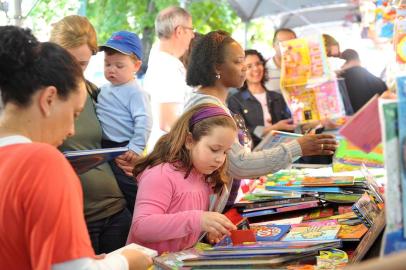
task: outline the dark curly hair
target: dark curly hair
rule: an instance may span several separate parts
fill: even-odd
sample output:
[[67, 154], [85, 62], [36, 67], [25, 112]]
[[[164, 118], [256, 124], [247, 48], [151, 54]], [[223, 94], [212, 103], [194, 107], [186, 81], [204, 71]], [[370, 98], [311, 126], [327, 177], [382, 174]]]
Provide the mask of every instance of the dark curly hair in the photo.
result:
[[26, 106], [30, 104], [32, 95], [42, 87], [52, 86], [56, 87], [58, 91], [58, 95], [62, 100], [66, 100], [71, 92], [76, 91], [80, 83], [84, 81], [82, 71], [76, 60], [64, 49], [56, 44], [48, 42], [41, 43], [33, 36], [30, 29], [25, 29], [14, 26], [0, 26], [0, 84], [1, 96], [4, 104], [12, 102], [21, 106]]
[[[261, 81], [262, 86], [265, 88], [265, 84], [268, 79], [268, 72], [265, 63], [266, 63], [265, 59], [262, 54], [258, 51], [254, 49], [247, 49], [249, 50], [245, 50], [245, 58], [250, 55], [254, 55], [258, 57], [263, 66], [264, 70], [264, 73], [262, 78]], [[241, 90], [248, 89], [247, 80], [245, 80], [243, 86], [239, 89]]]
[[202, 37], [194, 46], [192, 49], [187, 72], [187, 85], [195, 87], [200, 86], [204, 87], [213, 86], [216, 80], [216, 73], [215, 71], [216, 65], [224, 63], [225, 46], [235, 41], [227, 32], [220, 30], [210, 32]]

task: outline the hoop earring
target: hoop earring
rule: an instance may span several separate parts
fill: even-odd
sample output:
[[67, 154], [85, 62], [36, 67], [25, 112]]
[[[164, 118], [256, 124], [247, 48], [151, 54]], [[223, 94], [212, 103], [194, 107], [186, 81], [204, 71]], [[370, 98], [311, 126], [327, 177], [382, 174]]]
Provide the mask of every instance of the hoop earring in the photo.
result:
[[221, 77], [219, 73], [217, 73], [215, 77], [218, 79], [222, 78]]

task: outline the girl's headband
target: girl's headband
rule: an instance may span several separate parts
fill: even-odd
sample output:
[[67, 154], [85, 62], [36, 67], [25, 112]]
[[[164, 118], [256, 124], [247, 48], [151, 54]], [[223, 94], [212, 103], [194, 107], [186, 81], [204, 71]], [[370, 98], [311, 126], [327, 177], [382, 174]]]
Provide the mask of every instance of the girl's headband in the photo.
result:
[[189, 122], [189, 127], [191, 127], [197, 123], [205, 119], [216, 116], [226, 116], [231, 117], [224, 109], [218, 106], [206, 106], [208, 107], [204, 107], [195, 113], [191, 118]]

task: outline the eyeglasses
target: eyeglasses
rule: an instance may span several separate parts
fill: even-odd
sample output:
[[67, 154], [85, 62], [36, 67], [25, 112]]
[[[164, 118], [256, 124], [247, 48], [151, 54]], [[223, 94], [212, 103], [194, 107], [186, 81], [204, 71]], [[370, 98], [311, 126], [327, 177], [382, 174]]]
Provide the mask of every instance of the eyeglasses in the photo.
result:
[[185, 29], [190, 30], [193, 32], [195, 30], [193, 29], [195, 28], [182, 25], [178, 25], [181, 27]]

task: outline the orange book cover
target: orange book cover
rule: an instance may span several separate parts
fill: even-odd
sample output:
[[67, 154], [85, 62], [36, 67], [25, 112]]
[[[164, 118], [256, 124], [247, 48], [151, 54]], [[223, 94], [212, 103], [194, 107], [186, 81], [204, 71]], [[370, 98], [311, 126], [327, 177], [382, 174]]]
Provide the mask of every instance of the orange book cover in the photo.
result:
[[338, 234], [338, 238], [343, 239], [360, 239], [368, 230], [368, 228], [363, 224], [359, 224], [354, 226], [346, 225], [342, 225]]

